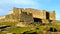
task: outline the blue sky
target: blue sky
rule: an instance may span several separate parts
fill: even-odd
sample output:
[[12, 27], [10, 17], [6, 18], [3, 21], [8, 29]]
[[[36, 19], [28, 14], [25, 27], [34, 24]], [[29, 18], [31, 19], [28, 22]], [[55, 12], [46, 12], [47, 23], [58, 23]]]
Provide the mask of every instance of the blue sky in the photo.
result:
[[9, 11], [10, 10], [14, 7], [25, 8], [33, 8], [42, 10], [46, 10], [50, 11], [51, 10], [55, 10], [56, 12], [56, 19], [59, 20], [60, 20], [60, 9], [59, 11], [60, 7], [60, 0], [0, 0], [0, 15], [6, 15]]

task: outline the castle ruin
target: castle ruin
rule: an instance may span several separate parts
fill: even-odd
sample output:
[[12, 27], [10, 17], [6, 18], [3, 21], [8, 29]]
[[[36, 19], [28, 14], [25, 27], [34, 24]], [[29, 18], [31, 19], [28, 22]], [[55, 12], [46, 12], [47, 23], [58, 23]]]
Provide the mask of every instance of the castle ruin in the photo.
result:
[[47, 23], [47, 20], [52, 20], [52, 21], [56, 19], [55, 15], [55, 11], [52, 11], [40, 10], [29, 8], [18, 8], [14, 7], [12, 11], [11, 9], [9, 13], [7, 13], [9, 14], [4, 17], [8, 20], [13, 20], [21, 22], [29, 22], [33, 23], [34, 22]]

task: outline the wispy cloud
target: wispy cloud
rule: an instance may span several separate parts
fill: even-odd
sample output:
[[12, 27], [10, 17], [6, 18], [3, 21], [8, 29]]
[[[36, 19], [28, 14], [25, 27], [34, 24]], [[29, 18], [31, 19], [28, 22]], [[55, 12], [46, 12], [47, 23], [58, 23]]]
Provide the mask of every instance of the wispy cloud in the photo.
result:
[[0, 9], [3, 9], [1, 10], [0, 11], [0, 15], [2, 10], [2, 12], [6, 12], [4, 14], [9, 11], [11, 8], [15, 7], [28, 8], [38, 8], [42, 7], [42, 4], [39, 3], [35, 0], [0, 0]]
[[[32, 6], [36, 7], [40, 7], [42, 4], [39, 3], [35, 0], [8, 0], [4, 1], [0, 1], [1, 6], [2, 5], [4, 5], [8, 4], [7, 7], [10, 3], [10, 5], [14, 6], [23, 5], [24, 7], [27, 6], [27, 7], [30, 6], [28, 7]], [[20, 7], [21, 7], [22, 6], [20, 6]]]
[[[9, 10], [11, 10], [13, 7], [19, 7], [19, 8], [36, 8], [36, 9], [47, 9], [50, 10], [50, 9], [56, 9], [57, 10], [57, 8], [56, 7], [58, 7], [59, 8], [60, 5], [59, 5], [60, 2], [56, 0], [0, 0], [0, 15], [4, 15], [4, 14], [7, 14]], [[56, 11], [57, 15], [60, 15], [58, 14], [59, 13], [59, 11]], [[57, 16], [58, 19], [60, 16]], [[54, 4], [57, 3], [58, 5]], [[60, 10], [60, 9], [58, 9], [58, 10]], [[57, 1], [57, 2], [56, 1]], [[53, 3], [54, 2], [54, 3]], [[59, 2], [59, 3], [58, 2]]]

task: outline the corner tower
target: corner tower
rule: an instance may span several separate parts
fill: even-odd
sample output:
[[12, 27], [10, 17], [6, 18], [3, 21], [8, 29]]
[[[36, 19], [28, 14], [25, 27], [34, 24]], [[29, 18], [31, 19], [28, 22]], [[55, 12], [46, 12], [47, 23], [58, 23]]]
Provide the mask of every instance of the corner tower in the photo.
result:
[[49, 14], [49, 19], [51, 20], [55, 20], [56, 19], [55, 15], [55, 11], [50, 11]]

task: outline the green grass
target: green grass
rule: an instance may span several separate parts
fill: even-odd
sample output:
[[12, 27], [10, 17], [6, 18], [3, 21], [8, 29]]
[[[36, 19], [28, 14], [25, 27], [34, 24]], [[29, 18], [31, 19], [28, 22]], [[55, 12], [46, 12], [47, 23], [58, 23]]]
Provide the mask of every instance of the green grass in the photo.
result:
[[8, 34], [5, 32], [1, 32], [0, 30], [0, 34]]
[[8, 32], [17, 33], [21, 33], [25, 31], [30, 31], [32, 29], [28, 27], [19, 27], [17, 28], [13, 28], [7, 29]]
[[[37, 33], [43, 30], [45, 28], [43, 26], [40, 26], [36, 27], [22, 27], [12, 28], [5, 30], [12, 33], [18, 33], [16, 34], [21, 33], [26, 31], [37, 32]], [[38, 28], [40, 29], [35, 29]]]
[[[35, 27], [36, 29], [35, 30], [37, 33], [44, 30], [45, 27], [43, 25], [36, 24], [36, 26]], [[38, 28], [38, 29], [37, 28]]]
[[19, 22], [0, 22], [0, 25], [12, 25], [10, 26], [17, 24]]
[[[26, 31], [34, 32], [38, 32], [37, 33], [42, 31], [46, 28], [42, 25], [36, 24], [35, 25], [34, 27], [19, 27], [13, 28], [13, 27], [5, 30], [5, 31], [18, 34]], [[3, 22], [1, 23], [0, 24], [1, 25], [12, 25], [13, 26], [19, 22]], [[60, 26], [55, 24], [47, 24], [44, 26], [53, 26], [54, 27], [55, 25], [56, 29], [60, 31]], [[4, 32], [0, 32], [0, 34], [7, 34]]]

